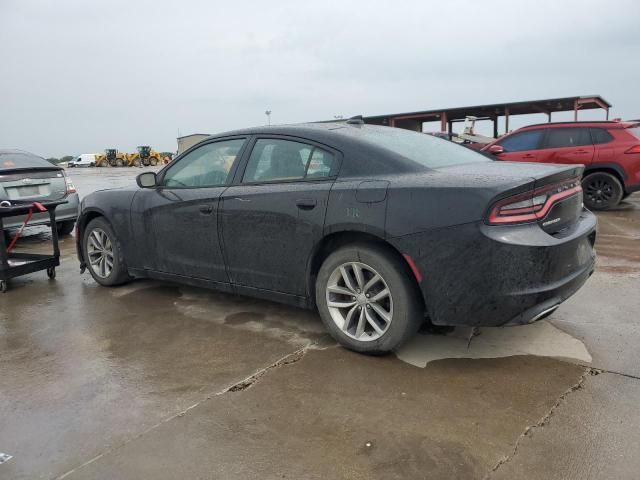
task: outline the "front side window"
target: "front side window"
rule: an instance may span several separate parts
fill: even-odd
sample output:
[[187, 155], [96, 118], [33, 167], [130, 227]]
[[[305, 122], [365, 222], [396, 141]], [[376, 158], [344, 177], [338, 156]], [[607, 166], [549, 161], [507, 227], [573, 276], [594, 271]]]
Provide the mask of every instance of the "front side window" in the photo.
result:
[[543, 133], [543, 130], [533, 130], [513, 134], [507, 137], [498, 143], [507, 152], [517, 152], [521, 151], [534, 150], [539, 148]]
[[545, 148], [560, 148], [582, 146], [587, 145], [591, 145], [591, 139], [587, 128], [552, 128], [548, 130]]
[[246, 139], [235, 139], [206, 144], [189, 153], [181, 159], [166, 172], [163, 181], [164, 186], [172, 188], [199, 188], [219, 186], [227, 183], [231, 168]]
[[258, 139], [255, 144], [248, 162], [243, 178], [243, 183], [301, 180], [307, 178], [322, 178], [330, 176], [334, 160], [333, 154], [308, 144], [280, 139]]

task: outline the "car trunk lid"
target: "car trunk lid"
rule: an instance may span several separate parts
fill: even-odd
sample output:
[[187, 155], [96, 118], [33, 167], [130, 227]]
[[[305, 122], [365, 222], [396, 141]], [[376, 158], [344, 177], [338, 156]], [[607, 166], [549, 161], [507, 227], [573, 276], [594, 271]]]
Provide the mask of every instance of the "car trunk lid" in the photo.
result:
[[556, 235], [577, 221], [583, 208], [580, 181], [584, 168], [580, 165], [562, 165], [516, 162], [495, 161], [479, 164], [469, 164], [443, 168], [449, 173], [458, 173], [463, 176], [473, 176], [483, 187], [490, 183], [495, 189], [496, 195], [491, 202], [491, 206], [487, 219], [490, 224], [505, 224], [537, 222], [546, 233]]
[[62, 199], [67, 195], [67, 182], [64, 174], [62, 170], [58, 168], [30, 168], [28, 169], [20, 169], [0, 170], [0, 200], [7, 200], [11, 201], [16, 200], [50, 201]]

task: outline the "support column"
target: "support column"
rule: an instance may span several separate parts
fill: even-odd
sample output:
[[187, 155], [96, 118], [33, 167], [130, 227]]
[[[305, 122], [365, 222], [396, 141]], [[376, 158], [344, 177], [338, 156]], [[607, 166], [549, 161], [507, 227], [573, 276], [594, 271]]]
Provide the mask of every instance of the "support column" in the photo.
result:
[[505, 134], [509, 132], [509, 108], [505, 108]]
[[497, 116], [494, 116], [492, 120], [493, 120], [493, 136], [494, 138], [498, 138], [498, 129]]
[[440, 116], [441, 120], [441, 132], [446, 132], [447, 130], [447, 123], [448, 121], [446, 112], [442, 112]]

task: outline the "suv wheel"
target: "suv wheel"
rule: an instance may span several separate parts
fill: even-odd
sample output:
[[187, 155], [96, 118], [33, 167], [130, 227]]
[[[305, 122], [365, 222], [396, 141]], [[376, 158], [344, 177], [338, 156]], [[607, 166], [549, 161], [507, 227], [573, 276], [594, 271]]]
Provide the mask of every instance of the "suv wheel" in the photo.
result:
[[316, 283], [316, 301], [321, 318], [333, 338], [347, 348], [361, 353], [376, 354], [386, 353], [398, 347], [416, 332], [423, 320], [416, 290], [404, 264], [384, 248], [373, 245], [351, 245], [337, 250], [326, 259], [320, 269]]
[[72, 233], [75, 226], [75, 221], [66, 221], [62, 222], [59, 222], [56, 224], [57, 230], [58, 235], [63, 236], [68, 235]]
[[87, 226], [85, 230], [82, 243], [84, 258], [90, 272], [95, 281], [104, 286], [113, 286], [125, 283], [130, 279], [127, 269], [123, 254], [123, 250], [120, 243], [108, 222], [103, 218], [94, 218]]
[[620, 182], [614, 175], [604, 172], [596, 172], [587, 175], [583, 178], [582, 183], [584, 194], [584, 202], [587, 207], [592, 210], [603, 210], [611, 208], [619, 204], [624, 193], [623, 188]]

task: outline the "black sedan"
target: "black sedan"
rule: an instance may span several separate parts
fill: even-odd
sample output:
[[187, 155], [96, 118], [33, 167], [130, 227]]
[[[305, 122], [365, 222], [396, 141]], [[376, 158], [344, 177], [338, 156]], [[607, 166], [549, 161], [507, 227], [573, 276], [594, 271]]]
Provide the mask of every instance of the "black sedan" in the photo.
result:
[[329, 332], [346, 347], [360, 352], [379, 353], [390, 351], [409, 338], [426, 318], [437, 325], [496, 326], [526, 324], [546, 316], [582, 286], [594, 269], [595, 216], [583, 208], [580, 181], [582, 166], [496, 162], [451, 142], [407, 130], [366, 125], [356, 119], [343, 123], [324, 123], [248, 129], [212, 136], [191, 148], [158, 173], [145, 172], [137, 177], [138, 188], [100, 191], [83, 198], [79, 220], [78, 251], [82, 269], [88, 268], [96, 282], [109, 286], [122, 284], [134, 277], [151, 277], [269, 299], [318, 309]]

